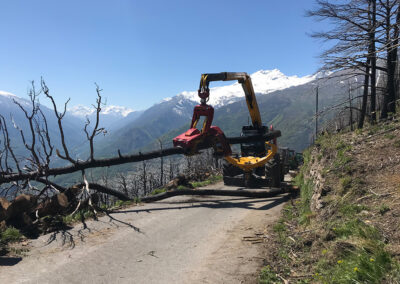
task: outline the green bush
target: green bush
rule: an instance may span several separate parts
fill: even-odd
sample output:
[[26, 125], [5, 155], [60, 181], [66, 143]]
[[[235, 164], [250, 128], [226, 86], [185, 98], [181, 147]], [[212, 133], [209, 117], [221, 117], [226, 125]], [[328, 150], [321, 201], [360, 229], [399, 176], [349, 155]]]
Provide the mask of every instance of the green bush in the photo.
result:
[[393, 268], [393, 264], [390, 255], [384, 250], [382, 244], [375, 247], [367, 249], [358, 249], [348, 254], [344, 258], [339, 258], [333, 266], [331, 265], [325, 270], [321, 270], [323, 283], [381, 283], [384, 276]]
[[193, 182], [191, 183], [194, 188], [202, 187], [205, 186], [216, 183], [222, 180], [222, 175], [215, 175], [217, 176], [212, 176], [206, 180], [198, 182]]
[[7, 243], [20, 241], [22, 239], [22, 235], [19, 230], [13, 227], [9, 227], [0, 233], [0, 239], [2, 243]]
[[341, 187], [341, 192], [342, 194], [347, 192], [350, 188], [351, 190], [352, 184], [352, 178], [348, 176], [341, 178], [339, 182]]
[[299, 220], [300, 224], [308, 224], [312, 215], [312, 212], [310, 208], [310, 205], [314, 187], [313, 183], [310, 180], [305, 183], [303, 182], [298, 185], [300, 188], [300, 204], [299, 208], [300, 214], [300, 218]]
[[164, 188], [159, 188], [154, 190], [149, 194], [151, 195], [155, 195], [166, 192], [166, 189]]
[[79, 222], [83, 219], [89, 219], [95, 217], [95, 216], [92, 210], [86, 209], [83, 209], [79, 210], [75, 213], [71, 215], [63, 216], [63, 222], [66, 224], [72, 224], [78, 222]]
[[343, 216], [348, 217], [353, 217], [358, 213], [359, 213], [364, 210], [368, 210], [368, 207], [364, 205], [358, 204], [354, 204], [344, 203], [339, 206], [339, 211]]
[[275, 272], [273, 272], [270, 266], [265, 266], [261, 271], [259, 282], [260, 284], [264, 284], [277, 283], [281, 282], [279, 278], [277, 276]]
[[344, 147], [346, 148], [341, 148], [338, 150], [334, 164], [333, 164], [336, 169], [342, 168], [346, 165], [352, 161], [352, 158], [345, 153], [351, 149], [351, 147]]
[[188, 187], [183, 185], [179, 185], [177, 188], [177, 190], [186, 190], [191, 188]]
[[117, 200], [114, 204], [113, 208], [114, 207], [119, 207], [123, 205], [124, 201], [120, 200]]
[[339, 238], [348, 238], [352, 236], [354, 237], [366, 239], [378, 240], [382, 239], [377, 229], [364, 223], [364, 222], [359, 219], [353, 219], [348, 221], [339, 221], [331, 226], [332, 231], [334, 231], [335, 235]]
[[388, 205], [384, 204], [382, 204], [379, 208], [379, 212], [382, 216], [383, 215], [387, 212], [390, 211], [390, 207]]
[[385, 137], [386, 138], [391, 140], [395, 138], [397, 136], [393, 134], [386, 134]]

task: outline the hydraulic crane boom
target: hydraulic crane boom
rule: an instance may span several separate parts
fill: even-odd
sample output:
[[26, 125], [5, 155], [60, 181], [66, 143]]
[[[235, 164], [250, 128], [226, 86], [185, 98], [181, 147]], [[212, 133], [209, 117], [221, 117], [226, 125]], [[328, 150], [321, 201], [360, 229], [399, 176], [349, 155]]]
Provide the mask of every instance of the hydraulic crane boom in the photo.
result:
[[[282, 175], [276, 173], [272, 175], [273, 182], [270, 182], [271, 178], [266, 176], [266, 173], [278, 170], [276, 167], [266, 166], [267, 162], [274, 160], [276, 165], [279, 166], [279, 156], [275, 159], [277, 151], [277, 143], [276, 138], [281, 135], [274, 136], [271, 140], [267, 139], [263, 141], [245, 143], [241, 143], [241, 153], [233, 155], [231, 148], [223, 132], [219, 127], [211, 125], [214, 114], [214, 108], [207, 104], [210, 94], [209, 83], [215, 81], [230, 81], [237, 80], [242, 86], [250, 116], [252, 121], [252, 125], [244, 126], [242, 128], [241, 136], [246, 137], [264, 135], [273, 131], [272, 125], [270, 132], [266, 125], [263, 125], [255, 94], [250, 76], [244, 72], [223, 72], [219, 73], [208, 73], [202, 74], [198, 91], [198, 95], [201, 99], [201, 104], [195, 106], [190, 129], [173, 139], [174, 146], [183, 148], [187, 154], [194, 154], [198, 153], [199, 145], [204, 144], [212, 144], [215, 153], [224, 157], [228, 164], [224, 163], [224, 180], [225, 184], [233, 182], [238, 179], [236, 177], [242, 176], [240, 183], [244, 182], [247, 187], [252, 180], [259, 184], [266, 184], [267, 181], [271, 184], [279, 185]], [[197, 125], [201, 117], [205, 117], [201, 130], [197, 129]], [[255, 173], [258, 177], [254, 176]]]
[[[190, 129], [173, 139], [174, 146], [183, 148], [188, 155], [198, 153], [199, 145], [204, 144], [212, 144], [216, 154], [224, 156], [225, 160], [235, 167], [239, 168], [244, 172], [246, 181], [248, 181], [253, 170], [264, 166], [270, 160], [274, 157], [277, 151], [276, 137], [273, 138], [273, 144], [267, 140], [257, 142], [241, 144], [241, 156], [232, 156], [232, 150], [223, 132], [219, 127], [211, 125], [214, 114], [214, 108], [207, 104], [210, 94], [209, 83], [215, 81], [228, 81], [237, 80], [241, 85], [244, 91], [247, 105], [252, 122], [252, 126], [242, 126], [242, 136], [251, 136], [264, 135], [268, 133], [268, 127], [263, 125], [255, 94], [250, 76], [244, 72], [223, 72], [219, 73], [202, 73], [198, 92], [202, 104], [195, 106]], [[205, 118], [201, 129], [196, 128], [201, 117]]]
[[257, 129], [261, 128], [262, 124], [261, 116], [259, 110], [250, 76], [244, 72], [223, 72], [219, 73], [202, 74], [198, 93], [201, 99], [206, 101], [203, 103], [207, 102], [209, 95], [209, 83], [213, 81], [230, 81], [237, 80], [241, 85], [244, 91], [247, 105], [250, 115], [252, 122], [253, 127]]

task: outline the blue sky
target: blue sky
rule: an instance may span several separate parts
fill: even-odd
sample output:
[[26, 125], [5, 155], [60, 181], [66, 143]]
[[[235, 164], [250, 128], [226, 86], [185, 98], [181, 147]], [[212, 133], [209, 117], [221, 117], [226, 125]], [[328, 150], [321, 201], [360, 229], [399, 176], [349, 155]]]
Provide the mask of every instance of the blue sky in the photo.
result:
[[0, 35], [2, 39], [0, 46], [0, 89], [25, 97], [31, 80], [39, 81], [42, 75], [56, 99], [60, 104], [70, 97], [71, 105], [82, 104], [88, 105], [94, 102], [96, 96], [94, 82], [99, 84], [109, 104], [126, 106], [136, 109], [144, 109], [166, 97], [173, 96], [184, 90], [196, 90], [201, 73], [210, 72], [235, 71], [252, 73], [261, 69], [280, 69], [284, 74], [302, 76], [314, 73], [319, 67], [318, 55], [322, 47], [321, 43], [311, 38], [306, 34], [324, 28], [321, 24], [304, 17], [304, 11], [314, 5], [313, 0], [279, 0], [215, 1], [167, 0], [152, 1], [102, 0], [69, 1], [59, 0], [16, 0], [12, 1], [0, 0]]

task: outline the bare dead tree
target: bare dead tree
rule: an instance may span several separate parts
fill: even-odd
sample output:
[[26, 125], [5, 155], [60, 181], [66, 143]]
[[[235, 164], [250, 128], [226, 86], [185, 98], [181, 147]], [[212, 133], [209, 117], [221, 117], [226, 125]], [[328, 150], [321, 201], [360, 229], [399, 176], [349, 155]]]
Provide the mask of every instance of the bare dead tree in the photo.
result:
[[41, 85], [43, 92], [47, 98], [51, 101], [55, 115], [57, 119], [58, 126], [61, 140], [62, 148], [63, 146], [64, 155], [61, 154], [57, 148], [56, 150], [57, 156], [61, 158], [62, 159], [66, 160], [73, 164], [77, 163], [76, 162], [75, 160], [71, 158], [68, 148], [65, 141], [65, 137], [64, 130], [62, 124], [62, 120], [64, 117], [66, 113], [68, 103], [69, 103], [70, 99], [67, 100], [64, 105], [64, 109], [62, 113], [58, 111], [57, 106], [54, 99], [50, 94], [49, 88], [47, 86], [44, 80], [42, 78], [41, 83]]
[[128, 183], [126, 175], [119, 173], [118, 175], [117, 173], [118, 183], [120, 186], [125, 195], [129, 196], [128, 187]]
[[395, 81], [396, 71], [398, 63], [398, 59], [397, 52], [399, 44], [399, 37], [400, 15], [400, 6], [397, 0], [396, 1], [390, 0], [382, 1], [384, 0], [379, 0], [380, 8], [383, 12], [384, 16], [384, 21], [382, 21], [382, 25], [384, 29], [385, 33], [384, 38], [382, 42], [387, 48], [386, 55], [387, 77], [387, 87], [386, 94], [384, 94], [384, 98], [382, 106], [381, 117], [383, 119], [387, 118], [389, 112], [396, 113], [396, 107], [395, 103], [396, 99], [396, 85]]
[[[6, 121], [2, 115], [0, 115], [0, 123], [1, 129], [3, 136], [3, 148], [1, 151], [0, 161], [1, 173], [2, 176], [9, 174], [13, 172], [13, 168], [12, 167], [9, 163], [9, 156], [11, 155], [13, 161], [16, 168], [18, 172], [18, 174], [22, 173], [21, 168], [15, 154], [12, 146], [11, 145], [8, 129]], [[3, 167], [3, 163], [4, 161], [4, 165]]]
[[[89, 134], [88, 127], [89, 123], [86, 124], [84, 130], [89, 141], [90, 149], [90, 155], [86, 165], [82, 167], [82, 162], [73, 159], [67, 146], [63, 126], [63, 120], [69, 100], [64, 104], [63, 112], [59, 112], [56, 103], [43, 79], [41, 82], [41, 90], [37, 91], [33, 81], [29, 93], [30, 105], [28, 106], [15, 99], [14, 102], [24, 114], [26, 120], [27, 132], [16, 123], [11, 116], [12, 125], [19, 133], [22, 143], [25, 148], [27, 155], [22, 158], [18, 158], [13, 146], [13, 142], [10, 137], [8, 125], [6, 119], [0, 115], [0, 130], [2, 134], [2, 140], [0, 152], [0, 185], [2, 185], [2, 194], [6, 196], [10, 190], [16, 194], [21, 190], [37, 191], [39, 197], [44, 194], [47, 196], [49, 191], [55, 193], [65, 191], [65, 188], [49, 180], [50, 176], [63, 172], [65, 173], [78, 171], [82, 171], [85, 181], [86, 177], [84, 170], [90, 168], [89, 163], [96, 163], [94, 156], [93, 145], [94, 137], [104, 130], [98, 127], [99, 123], [99, 114], [101, 110], [101, 91], [96, 84], [97, 97], [97, 105], [94, 106], [96, 110], [96, 122]], [[48, 123], [48, 119], [42, 111], [38, 102], [38, 96], [42, 93], [51, 101], [57, 122], [63, 154], [54, 146], [50, 134]], [[61, 159], [66, 161], [71, 164], [65, 167], [57, 168], [51, 167], [50, 164], [54, 157], [54, 150]], [[31, 184], [32, 181], [43, 184], [43, 188], [39, 189], [35, 186]], [[82, 190], [86, 190], [83, 186]]]
[[[397, 49], [399, 45], [398, 38], [399, 23], [397, 19], [399, 4], [399, 0], [352, 0], [342, 1], [316, 0], [317, 8], [307, 12], [307, 16], [311, 16], [318, 20], [328, 20], [334, 25], [330, 31], [312, 33], [311, 36], [327, 41], [331, 41], [335, 44], [321, 54], [324, 64], [321, 70], [338, 71], [346, 71], [340, 74], [347, 76], [364, 76], [364, 90], [359, 118], [358, 127], [362, 129], [367, 111], [368, 99], [369, 101], [369, 116], [371, 124], [376, 121], [376, 114], [379, 109], [377, 102], [377, 88], [376, 84], [377, 70], [388, 74], [387, 92], [386, 101], [382, 105], [384, 115], [388, 106], [393, 99], [393, 88], [394, 84], [393, 77], [397, 62]], [[383, 60], [386, 56], [386, 65], [377, 64], [378, 60]]]
[[352, 132], [353, 130], [353, 116], [352, 101], [351, 84], [349, 84], [349, 93], [348, 91], [349, 99], [349, 122], [351, 130]]
[[98, 135], [104, 131], [104, 128], [99, 128], [99, 124], [101, 108], [102, 104], [101, 90], [97, 84], [96, 85], [96, 90], [97, 94], [96, 105], [92, 105], [95, 109], [96, 114], [95, 123], [91, 133], [89, 133], [88, 126], [90, 125], [90, 121], [88, 117], [85, 119], [87, 120], [84, 129], [88, 142], [89, 140], [90, 150], [90, 156], [88, 160], [90, 161], [94, 161], [94, 137]]
[[140, 179], [141, 177], [141, 181], [144, 195], [146, 195], [148, 193], [147, 190], [147, 175], [146, 166], [147, 166], [145, 161], [143, 161], [142, 164], [142, 173]]
[[[162, 155], [160, 158], [160, 186], [164, 184], [164, 158]], [[164, 150], [163, 149], [163, 144], [161, 140], [159, 138], [158, 140], [160, 148], [160, 151]]]
[[359, 120], [358, 123], [358, 127], [359, 129], [363, 128], [365, 119], [367, 106], [368, 96], [369, 77], [370, 63], [370, 59], [367, 59], [366, 74], [365, 72], [364, 79], [364, 83], [363, 92], [362, 103]]
[[192, 165], [193, 163], [192, 156], [189, 156], [185, 157], [187, 165], [186, 169], [185, 170], [186, 173], [190, 175], [190, 174], [192, 170]]
[[371, 114], [370, 119], [371, 124], [376, 122], [376, 64], [377, 60], [376, 47], [376, 33], [377, 25], [376, 16], [377, 12], [376, 5], [377, 0], [368, 0], [368, 24], [369, 22], [368, 31], [368, 57], [371, 63], [371, 72], [370, 76], [371, 80], [371, 86], [370, 109]]
[[134, 175], [130, 181], [131, 187], [129, 188], [131, 188], [130, 192], [131, 196], [135, 198], [139, 197], [140, 194], [138, 193], [140, 192], [139, 188], [139, 184], [137, 176], [135, 174], [135, 177]]
[[174, 167], [175, 167], [172, 161], [172, 159], [169, 159], [169, 180], [172, 180], [174, 176]]

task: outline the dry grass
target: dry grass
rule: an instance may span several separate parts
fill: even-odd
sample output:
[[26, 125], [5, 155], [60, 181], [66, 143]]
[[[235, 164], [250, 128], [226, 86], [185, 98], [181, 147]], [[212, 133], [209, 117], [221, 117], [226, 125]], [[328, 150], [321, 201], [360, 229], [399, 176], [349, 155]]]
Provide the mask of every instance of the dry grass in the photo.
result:
[[[299, 199], [284, 210], [291, 212], [285, 214], [280, 222], [279, 231], [275, 231], [274, 241], [269, 245], [270, 252], [267, 256], [267, 263], [272, 271], [295, 283], [395, 283], [400, 282], [400, 271], [399, 267], [400, 255], [400, 221], [400, 149], [395, 142], [400, 140], [400, 123], [397, 121], [376, 125], [357, 132], [323, 136], [316, 142], [316, 146], [306, 152], [305, 164], [296, 180], [302, 191]], [[311, 204], [320, 204], [315, 209]]]

